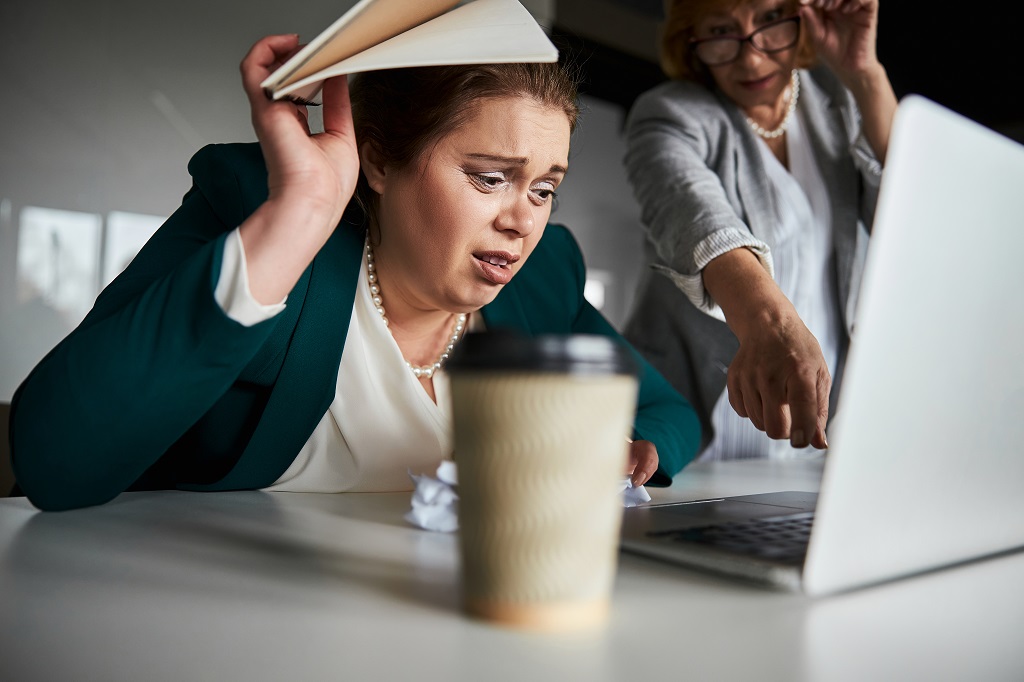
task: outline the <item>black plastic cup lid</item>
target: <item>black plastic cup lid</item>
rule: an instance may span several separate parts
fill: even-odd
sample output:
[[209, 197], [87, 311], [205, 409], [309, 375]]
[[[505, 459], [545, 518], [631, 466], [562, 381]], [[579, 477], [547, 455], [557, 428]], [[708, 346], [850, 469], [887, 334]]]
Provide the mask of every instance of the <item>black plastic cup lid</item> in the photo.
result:
[[587, 374], [619, 374], [638, 375], [638, 367], [629, 350], [623, 343], [607, 336], [583, 334], [527, 336], [517, 332], [501, 330], [467, 333], [454, 350], [446, 366], [448, 373], [487, 371], [509, 371]]

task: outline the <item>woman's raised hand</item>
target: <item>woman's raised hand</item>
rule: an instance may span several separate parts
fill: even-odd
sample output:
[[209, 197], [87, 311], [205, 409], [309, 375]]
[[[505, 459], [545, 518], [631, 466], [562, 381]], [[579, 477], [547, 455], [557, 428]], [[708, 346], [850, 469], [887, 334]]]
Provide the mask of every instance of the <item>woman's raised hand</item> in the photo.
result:
[[259, 85], [299, 47], [297, 34], [266, 36], [254, 44], [240, 65], [243, 86], [250, 102], [252, 123], [262, 149], [268, 169], [269, 199], [303, 206], [303, 214], [310, 210], [322, 215], [331, 228], [337, 223], [354, 192], [358, 175], [359, 164], [346, 79], [341, 77], [326, 81], [322, 92], [324, 132], [310, 134], [305, 106], [286, 100], [271, 100]]
[[884, 163], [892, 122], [897, 104], [897, 99], [885, 70], [877, 58], [876, 43], [878, 19], [878, 0], [801, 0], [800, 15], [811, 37], [818, 55], [852, 93], [862, 116], [862, 130], [879, 161]]
[[849, 88], [853, 80], [878, 67], [876, 44], [878, 16], [878, 0], [801, 0], [800, 14], [815, 46], [817, 53]]
[[297, 35], [267, 36], [255, 43], [240, 65], [244, 89], [249, 99], [253, 126], [260, 143], [268, 171], [268, 199], [244, 221], [239, 230], [245, 254], [250, 292], [257, 302], [267, 305], [281, 302], [334, 231], [355, 190], [359, 169], [359, 163], [346, 78], [327, 79], [322, 91], [324, 132], [310, 134], [305, 106], [284, 100], [274, 101], [267, 97], [260, 84], [297, 49]]

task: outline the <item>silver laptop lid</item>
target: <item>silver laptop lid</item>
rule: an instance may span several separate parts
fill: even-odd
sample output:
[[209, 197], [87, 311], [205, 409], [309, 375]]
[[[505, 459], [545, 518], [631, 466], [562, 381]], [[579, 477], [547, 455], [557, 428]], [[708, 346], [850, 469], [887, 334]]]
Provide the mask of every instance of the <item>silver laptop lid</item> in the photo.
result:
[[893, 127], [845, 377], [830, 438], [834, 446], [829, 453], [804, 574], [804, 589], [813, 594], [832, 592], [1024, 546], [1024, 147], [921, 97], [910, 96], [901, 101]]

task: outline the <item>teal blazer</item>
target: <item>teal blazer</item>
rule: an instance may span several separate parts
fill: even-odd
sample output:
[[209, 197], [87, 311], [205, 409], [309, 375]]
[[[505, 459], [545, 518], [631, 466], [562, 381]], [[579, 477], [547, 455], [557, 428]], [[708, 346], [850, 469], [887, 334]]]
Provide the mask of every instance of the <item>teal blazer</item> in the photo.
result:
[[[194, 184], [179, 207], [120, 276], [103, 291], [83, 323], [45, 357], [17, 390], [12, 403], [10, 439], [17, 485], [38, 508], [56, 510], [100, 504], [127, 490], [164, 489], [219, 490], [255, 489], [271, 485], [289, 466], [332, 402], [355, 295], [365, 232], [364, 218], [354, 205], [289, 294], [284, 312], [248, 328], [227, 317], [213, 298], [226, 236], [266, 199], [268, 190], [265, 163], [256, 143], [206, 146], [188, 163]], [[513, 280], [481, 312], [488, 328], [510, 328], [534, 335], [545, 333], [590, 333], [622, 338], [583, 297], [585, 270], [578, 246], [566, 228], [550, 224], [532, 255]], [[701, 437], [697, 419], [689, 404], [635, 351], [642, 375], [633, 437], [655, 442], [661, 459], [654, 484], [666, 484], [695, 454]]]

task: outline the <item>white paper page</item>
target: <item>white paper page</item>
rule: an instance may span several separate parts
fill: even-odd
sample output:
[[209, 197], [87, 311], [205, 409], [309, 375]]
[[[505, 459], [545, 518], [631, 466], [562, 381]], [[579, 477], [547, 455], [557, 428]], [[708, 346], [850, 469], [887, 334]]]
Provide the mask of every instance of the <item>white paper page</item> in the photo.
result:
[[309, 99], [323, 80], [331, 77], [371, 70], [417, 66], [489, 63], [556, 62], [558, 57], [557, 50], [531, 15], [517, 0], [476, 0], [321, 71], [275, 92], [276, 100], [289, 95]]
[[317, 36], [266, 79], [261, 85], [264, 89], [273, 89], [309, 76], [320, 70], [425, 22], [441, 14], [457, 4], [458, 0], [361, 0], [336, 21]]

